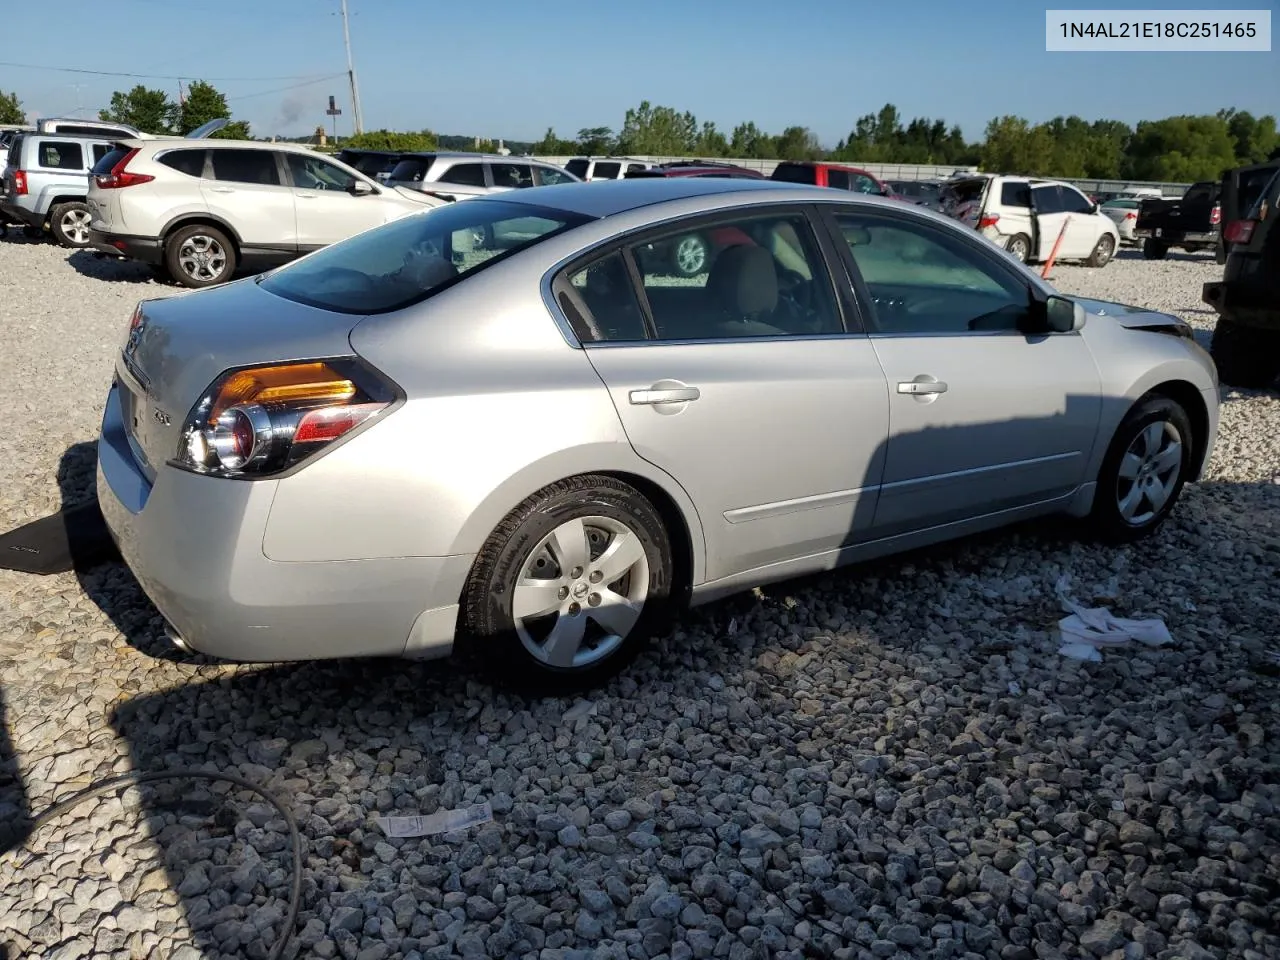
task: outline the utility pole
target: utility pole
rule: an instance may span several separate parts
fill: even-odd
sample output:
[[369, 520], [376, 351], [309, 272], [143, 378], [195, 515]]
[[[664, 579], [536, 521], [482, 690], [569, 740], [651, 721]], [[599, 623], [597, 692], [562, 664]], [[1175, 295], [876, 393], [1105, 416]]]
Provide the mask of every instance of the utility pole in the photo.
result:
[[84, 112], [82, 93], [84, 85], [82, 84], [71, 84], [70, 86], [76, 91], [77, 99], [77, 104], [76, 113], [78, 117], [82, 117]]
[[363, 132], [362, 115], [355, 70], [353, 65], [348, 21], [347, 0], [341, 0], [341, 11], [348, 69], [348, 74], [352, 96], [355, 134], [359, 135]]

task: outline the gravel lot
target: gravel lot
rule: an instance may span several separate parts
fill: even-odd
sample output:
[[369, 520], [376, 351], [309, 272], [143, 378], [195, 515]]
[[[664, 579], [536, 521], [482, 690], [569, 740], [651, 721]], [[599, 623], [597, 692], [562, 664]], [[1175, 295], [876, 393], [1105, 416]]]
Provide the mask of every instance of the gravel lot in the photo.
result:
[[[1002, 957], [1280, 957], [1279, 672], [1265, 659], [1280, 634], [1280, 399], [1228, 390], [1213, 467], [1154, 540], [1123, 551], [1078, 545], [1048, 527], [1019, 530], [734, 599], [695, 613], [612, 687], [588, 702], [499, 697], [447, 664], [376, 663], [254, 667], [215, 664], [176, 652], [161, 638], [159, 620], [121, 566], [41, 579], [0, 571], [0, 762], [0, 827], [112, 772], [190, 767], [237, 772], [287, 796], [304, 835], [303, 903], [292, 956], [370, 960], [393, 957]], [[263, 957], [282, 932], [290, 869], [284, 823], [247, 792], [179, 787], [86, 804], [31, 836], [28, 853], [0, 856], [0, 938], [10, 957]], [[14, 239], [0, 242], [0, 410], [0, 529], [9, 529], [90, 493], [95, 434], [115, 349], [135, 300], [166, 292], [139, 269]], [[1174, 310], [1207, 333], [1213, 317], [1199, 301], [1200, 284], [1219, 273], [1211, 259], [1179, 257], [1152, 263], [1125, 252], [1104, 270], [1058, 266], [1054, 280], [1065, 290]], [[1082, 664], [1056, 655], [1054, 582], [1066, 573], [1079, 600], [1105, 599], [1119, 614], [1164, 616], [1176, 640], [1173, 648], [1109, 652], [1103, 664]], [[379, 811], [426, 813], [488, 799], [495, 820], [472, 831], [418, 840], [387, 840], [371, 819]]]

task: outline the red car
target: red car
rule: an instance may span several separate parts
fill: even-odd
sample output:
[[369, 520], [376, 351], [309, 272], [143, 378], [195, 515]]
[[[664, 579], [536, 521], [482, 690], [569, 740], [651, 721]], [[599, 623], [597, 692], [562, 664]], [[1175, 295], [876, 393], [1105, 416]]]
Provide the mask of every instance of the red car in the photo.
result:
[[888, 185], [865, 170], [850, 166], [832, 163], [812, 161], [784, 162], [776, 166], [769, 179], [777, 181], [806, 184], [886, 197], [901, 200], [907, 199], [893, 192]]

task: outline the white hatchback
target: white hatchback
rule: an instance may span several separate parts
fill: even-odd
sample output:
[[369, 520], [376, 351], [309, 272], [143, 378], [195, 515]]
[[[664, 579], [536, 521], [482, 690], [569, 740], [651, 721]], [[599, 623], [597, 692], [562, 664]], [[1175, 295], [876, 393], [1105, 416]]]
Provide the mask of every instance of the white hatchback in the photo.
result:
[[123, 139], [93, 168], [87, 200], [91, 215], [90, 241], [97, 249], [152, 265], [187, 287], [202, 288], [230, 280], [239, 269], [262, 269], [276, 266], [338, 241], [430, 207], [420, 193], [383, 186], [351, 168], [299, 144], [205, 139]]

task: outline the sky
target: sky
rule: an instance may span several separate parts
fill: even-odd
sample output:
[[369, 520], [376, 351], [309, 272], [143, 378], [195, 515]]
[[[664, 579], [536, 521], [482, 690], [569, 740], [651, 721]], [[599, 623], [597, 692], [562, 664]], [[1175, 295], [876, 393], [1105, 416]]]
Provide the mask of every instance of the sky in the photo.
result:
[[[403, 0], [348, 0], [352, 49], [365, 130], [383, 128], [522, 140], [539, 140], [549, 126], [566, 139], [585, 127], [621, 128], [626, 110], [646, 100], [715, 122], [725, 133], [748, 119], [775, 135], [789, 125], [808, 126], [828, 148], [847, 135], [859, 117], [894, 102], [903, 118], [925, 116], [959, 124], [968, 139], [979, 139], [988, 120], [1008, 113], [1039, 121], [1063, 115], [1136, 121], [1233, 107], [1259, 114], [1280, 114], [1279, 0], [1168, 4], [1160, 9], [1272, 9], [1272, 53], [1046, 53], [1044, 5], [1018, 0], [858, 0], [818, 5], [772, 0], [664, 0], [552, 5], [524, 0], [490, 0], [480, 5]], [[337, 99], [339, 135], [353, 131], [339, 0], [218, 0], [215, 16], [192, 16], [185, 0], [111, 0], [107, 15], [85, 11], [81, 42], [66, 45], [49, 35], [48, 7], [12, 1], [4, 4], [3, 31], [7, 37], [50, 37], [46, 44], [6, 44], [0, 51], [0, 91], [16, 92], [27, 110], [42, 116], [90, 116], [109, 103], [112, 91], [142, 84], [178, 92], [179, 79], [208, 79], [228, 96], [235, 119], [249, 120], [255, 135], [303, 135], [332, 122], [325, 114], [330, 94]], [[154, 75], [139, 79], [66, 72], [48, 67]], [[1074, 8], [1143, 9], [1141, 0], [1116, 5], [1096, 0]]]

